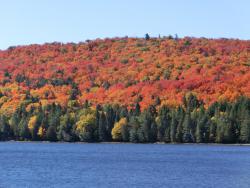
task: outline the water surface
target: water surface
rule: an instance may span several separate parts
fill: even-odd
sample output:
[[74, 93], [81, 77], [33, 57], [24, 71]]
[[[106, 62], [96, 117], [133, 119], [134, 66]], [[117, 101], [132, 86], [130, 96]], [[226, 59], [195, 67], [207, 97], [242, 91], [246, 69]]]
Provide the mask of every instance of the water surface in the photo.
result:
[[198, 187], [249, 188], [250, 184], [250, 146], [214, 145], [171, 145], [149, 144], [101, 144], [59, 143], [30, 143], [8, 142], [2, 142], [0, 145], [0, 188], [34, 187], [38, 188], [43, 187], [67, 188], [94, 187], [117, 187], [121, 188], [134, 187], [172, 187], [176, 188], [191, 187]]

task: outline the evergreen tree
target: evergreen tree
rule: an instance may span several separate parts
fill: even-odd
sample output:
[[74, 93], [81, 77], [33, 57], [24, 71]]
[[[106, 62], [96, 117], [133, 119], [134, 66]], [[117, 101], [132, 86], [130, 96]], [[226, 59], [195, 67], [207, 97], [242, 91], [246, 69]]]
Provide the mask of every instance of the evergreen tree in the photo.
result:
[[99, 141], [104, 142], [102, 141], [107, 141], [106, 126], [106, 117], [103, 111], [100, 116], [99, 123], [98, 133], [99, 137]]
[[227, 117], [226, 117], [224, 121], [225, 121], [224, 128], [224, 138], [223, 142], [226, 143], [235, 143], [236, 138], [234, 125], [232, 121]]
[[49, 111], [48, 116], [48, 126], [53, 126], [55, 127], [60, 124], [61, 108], [60, 106], [56, 105], [54, 103], [50, 106], [52, 107], [47, 111]]
[[216, 131], [217, 127], [217, 126], [215, 122], [213, 121], [211, 121], [209, 128], [209, 141], [210, 143], [214, 143], [216, 140], [216, 135], [217, 129]]
[[132, 117], [130, 120], [129, 125], [130, 123], [129, 127], [131, 127], [130, 131], [129, 132], [129, 141], [133, 143], [135, 143], [139, 142], [138, 134], [138, 130], [140, 126], [140, 122], [139, 121], [136, 117]]
[[18, 139], [19, 135], [19, 131], [18, 126], [19, 123], [21, 118], [18, 112], [17, 113], [17, 109], [12, 115], [10, 119], [10, 126], [12, 130], [14, 138]]
[[139, 116], [141, 112], [140, 106], [139, 103], [136, 103], [134, 114], [135, 116]]
[[137, 143], [139, 141], [137, 133], [137, 131], [133, 126], [129, 133], [129, 141], [133, 143]]
[[128, 111], [126, 107], [121, 107], [120, 111], [119, 118], [126, 117], [128, 117]]
[[[106, 114], [106, 129], [105, 127], [106, 137], [107, 141], [111, 141], [112, 139], [112, 137], [111, 132], [114, 126], [115, 120], [115, 113], [112, 107], [108, 105], [105, 110]], [[120, 116], [123, 117], [125, 116]]]
[[122, 141], [127, 142], [129, 141], [129, 137], [130, 137], [129, 133], [129, 129], [128, 126], [122, 126], [121, 129]]
[[246, 111], [245, 114], [244, 118], [241, 125], [240, 136], [240, 142], [243, 143], [250, 143], [250, 117], [249, 112]]
[[56, 128], [53, 126], [49, 126], [46, 133], [46, 139], [49, 141], [53, 142], [57, 141]]
[[150, 39], [150, 37], [148, 33], [145, 34], [145, 39], [148, 40]]
[[196, 117], [196, 123], [197, 121], [196, 126], [195, 134], [196, 142], [198, 143], [202, 143], [206, 141], [206, 135], [208, 135], [206, 128], [207, 119], [206, 115], [205, 110], [202, 106], [199, 110], [198, 117]]
[[[158, 126], [157, 139], [161, 142], [165, 141], [168, 142], [170, 141], [170, 120], [171, 122], [170, 111], [168, 107], [164, 106], [159, 110], [159, 116], [157, 118], [158, 122]], [[167, 131], [165, 130], [168, 129]]]
[[192, 133], [191, 126], [192, 128], [192, 121], [190, 115], [190, 114], [191, 113], [187, 112], [184, 119], [183, 124], [183, 137], [182, 139], [184, 143], [193, 142], [194, 142], [194, 137]]
[[64, 114], [66, 115], [61, 116], [60, 120], [60, 124], [57, 127], [57, 139], [61, 141], [64, 141], [69, 142], [74, 140], [74, 136], [72, 134], [72, 123], [70, 119], [70, 117], [68, 113]]
[[7, 118], [3, 115], [1, 115], [0, 118], [0, 140], [8, 140], [10, 136], [11, 130], [9, 125], [7, 121]]
[[170, 138], [171, 142], [176, 142], [176, 134], [178, 122], [176, 118], [176, 112], [174, 111], [172, 111], [171, 125], [170, 130]]
[[168, 143], [169, 142], [171, 142], [171, 138], [170, 133], [171, 129], [170, 131], [170, 126], [169, 126], [165, 129], [164, 140], [164, 141]]
[[137, 133], [138, 142], [140, 143], [149, 142], [148, 139], [149, 138], [145, 136], [145, 129], [144, 131], [143, 127], [140, 126], [137, 130], [136, 134]]
[[224, 130], [226, 126], [226, 122], [223, 117], [219, 117], [217, 120], [216, 135], [216, 140], [214, 140], [218, 143], [223, 143], [224, 141], [224, 134], [225, 130]]
[[199, 101], [198, 100], [196, 96], [191, 93], [189, 93], [185, 95], [183, 99], [183, 103], [186, 109], [186, 111], [190, 112], [191, 113], [194, 109], [199, 107], [201, 102]]
[[155, 100], [154, 105], [157, 106], [161, 104], [161, 101], [159, 97], [157, 96]]
[[183, 131], [182, 122], [180, 121], [177, 126], [177, 128], [175, 138], [176, 142], [181, 143], [183, 140]]
[[39, 140], [39, 138], [37, 134], [38, 134], [39, 127], [41, 123], [41, 116], [39, 115], [37, 115], [32, 117], [35, 117], [36, 121], [35, 119], [35, 122], [33, 122], [34, 124], [32, 128], [31, 130], [30, 128], [31, 138], [33, 141]]
[[184, 116], [185, 116], [184, 111], [181, 107], [178, 107], [177, 111], [177, 115], [176, 119], [178, 119], [178, 122], [176, 132], [176, 137], [175, 135], [176, 139], [175, 137], [176, 142], [182, 143], [180, 142], [182, 142], [183, 134], [183, 125], [182, 127]]
[[151, 122], [150, 131], [149, 138], [149, 142], [156, 142], [157, 140], [157, 126], [155, 121], [154, 120]]
[[138, 135], [139, 139], [143, 142], [152, 142], [156, 141], [157, 131], [156, 124], [154, 119], [155, 119], [156, 112], [155, 108], [151, 106], [144, 112], [141, 118], [142, 118], [142, 125], [138, 131]]
[[29, 130], [28, 128], [28, 124], [27, 117], [23, 116], [25, 117], [22, 117], [22, 118], [19, 124], [18, 123], [19, 132], [19, 136], [21, 140], [29, 140], [31, 139], [31, 135]]

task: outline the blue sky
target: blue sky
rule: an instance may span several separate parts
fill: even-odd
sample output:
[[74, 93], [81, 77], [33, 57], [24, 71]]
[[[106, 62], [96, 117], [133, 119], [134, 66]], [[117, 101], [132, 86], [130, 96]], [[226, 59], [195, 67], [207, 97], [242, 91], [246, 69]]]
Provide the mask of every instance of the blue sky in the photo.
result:
[[153, 36], [175, 34], [177, 33], [180, 37], [187, 36], [218, 38], [222, 37], [231, 38], [250, 39], [250, 26], [249, 22], [250, 18], [250, 0], [0, 0], [0, 49], [5, 49], [10, 46], [17, 45], [26, 45], [26, 44], [51, 42], [55, 41], [62, 42], [75, 42], [84, 41], [90, 39], [121, 36], [143, 37], [146, 32]]

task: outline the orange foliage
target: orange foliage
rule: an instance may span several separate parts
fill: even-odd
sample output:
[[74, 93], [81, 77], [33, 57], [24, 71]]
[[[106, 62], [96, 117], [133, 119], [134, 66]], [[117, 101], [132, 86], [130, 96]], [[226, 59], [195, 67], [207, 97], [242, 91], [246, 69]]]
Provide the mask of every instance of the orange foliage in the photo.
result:
[[93, 104], [116, 103], [132, 107], [136, 102], [140, 102], [142, 109], [153, 103], [156, 96], [159, 96], [162, 104], [167, 104], [173, 106], [180, 104], [183, 96], [186, 92], [192, 91], [202, 100], [208, 105], [218, 100], [234, 100], [240, 95], [250, 96], [250, 41], [222, 39], [187, 38], [177, 40], [165, 38], [153, 38], [149, 40], [134, 38], [118, 38], [90, 41], [83, 43], [75, 44], [71, 43], [67, 44], [56, 43], [40, 45], [34, 45], [13, 47], [4, 51], [0, 51], [0, 92], [3, 96], [0, 99], [0, 112], [11, 112], [26, 100], [27, 91], [29, 91], [31, 96], [37, 98], [42, 105], [53, 102], [66, 106], [70, 98], [72, 90], [72, 83], [77, 85], [79, 92], [76, 99], [81, 103], [88, 99]]

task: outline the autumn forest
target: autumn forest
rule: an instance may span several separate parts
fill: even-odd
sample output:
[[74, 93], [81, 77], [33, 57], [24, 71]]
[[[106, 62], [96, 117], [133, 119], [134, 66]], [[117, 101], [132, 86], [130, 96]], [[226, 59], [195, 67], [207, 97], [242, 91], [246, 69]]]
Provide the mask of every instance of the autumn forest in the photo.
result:
[[42, 45], [14, 46], [0, 52], [0, 140], [64, 141], [69, 142], [81, 141], [86, 142], [107, 142], [117, 141], [139, 143], [152, 143], [156, 142], [175, 143], [250, 143], [250, 41], [231, 39], [215, 39], [168, 36], [152, 38], [147, 33], [144, 38], [113, 38], [90, 40], [76, 44], [48, 43]]

